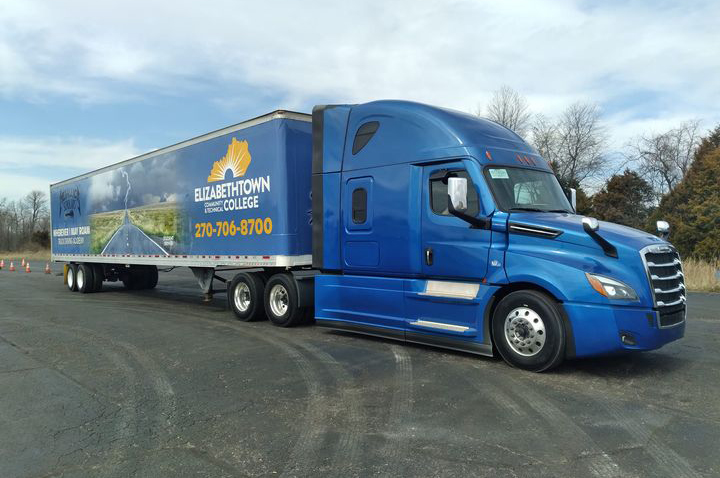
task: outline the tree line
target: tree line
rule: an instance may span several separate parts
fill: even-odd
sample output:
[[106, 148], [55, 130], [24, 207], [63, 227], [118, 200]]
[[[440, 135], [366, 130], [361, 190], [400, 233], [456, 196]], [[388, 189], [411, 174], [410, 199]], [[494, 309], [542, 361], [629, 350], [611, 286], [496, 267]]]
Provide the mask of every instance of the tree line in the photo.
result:
[[548, 160], [562, 185], [577, 189], [577, 213], [655, 233], [657, 220], [667, 220], [672, 225], [671, 240], [683, 255], [712, 260], [720, 257], [720, 125], [703, 136], [698, 119], [683, 122], [666, 131], [648, 133], [632, 138], [619, 155], [610, 153], [608, 132], [603, 123], [599, 107], [593, 103], [576, 102], [570, 105], [554, 118], [532, 113], [527, 99], [511, 88], [504, 86], [495, 92], [485, 108], [478, 108], [476, 113], [509, 128], [532, 144], [541, 156]]
[[0, 251], [13, 251], [42, 248], [46, 249], [50, 247], [50, 238], [49, 234], [50, 220], [47, 193], [37, 190], [33, 190], [24, 197], [18, 200], [9, 200], [5, 198], [0, 198]]

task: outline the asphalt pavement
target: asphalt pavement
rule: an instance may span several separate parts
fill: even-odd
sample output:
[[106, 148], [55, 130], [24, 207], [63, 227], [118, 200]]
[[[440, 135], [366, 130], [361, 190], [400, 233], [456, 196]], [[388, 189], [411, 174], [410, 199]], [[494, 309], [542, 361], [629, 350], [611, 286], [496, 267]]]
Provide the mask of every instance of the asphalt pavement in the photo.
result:
[[499, 360], [329, 331], [311, 326], [283, 330], [266, 322], [246, 323], [235, 321], [222, 294], [205, 306], [191, 273], [186, 268], [160, 274], [159, 286], [153, 291], [126, 291], [118, 284], [108, 284], [103, 292], [84, 295], [67, 291], [60, 276], [41, 274], [44, 264], [32, 263], [32, 273], [0, 271], [0, 477], [330, 476], [655, 477], [720, 477], [720, 294], [690, 294], [686, 338], [653, 352], [568, 362], [552, 373], [535, 374], [514, 370]]
[[126, 210], [123, 223], [113, 235], [106, 245], [102, 252], [104, 254], [162, 254], [167, 255], [167, 253], [163, 248], [147, 235], [139, 228], [131, 222], [129, 215]]

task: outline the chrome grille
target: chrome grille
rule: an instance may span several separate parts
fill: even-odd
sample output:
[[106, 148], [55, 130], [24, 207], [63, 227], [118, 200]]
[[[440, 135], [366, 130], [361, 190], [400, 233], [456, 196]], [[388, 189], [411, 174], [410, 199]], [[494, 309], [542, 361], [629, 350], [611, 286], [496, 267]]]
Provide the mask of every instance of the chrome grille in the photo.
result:
[[673, 247], [665, 245], [649, 246], [641, 250], [641, 255], [643, 259], [653, 293], [654, 304], [658, 312], [660, 328], [676, 325], [685, 320], [685, 305], [686, 299], [684, 278], [680, 256]]

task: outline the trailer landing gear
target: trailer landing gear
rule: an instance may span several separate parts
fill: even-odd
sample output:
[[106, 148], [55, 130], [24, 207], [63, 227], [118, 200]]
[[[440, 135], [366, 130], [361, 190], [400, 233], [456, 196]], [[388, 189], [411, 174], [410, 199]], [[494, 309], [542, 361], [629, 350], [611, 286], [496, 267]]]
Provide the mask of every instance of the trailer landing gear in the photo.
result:
[[226, 289], [218, 290], [212, 288], [214, 278], [226, 284], [227, 280], [215, 274], [215, 268], [195, 267], [190, 267], [197, 280], [199, 285], [203, 292], [203, 302], [208, 303], [212, 301], [215, 292], [224, 292]]

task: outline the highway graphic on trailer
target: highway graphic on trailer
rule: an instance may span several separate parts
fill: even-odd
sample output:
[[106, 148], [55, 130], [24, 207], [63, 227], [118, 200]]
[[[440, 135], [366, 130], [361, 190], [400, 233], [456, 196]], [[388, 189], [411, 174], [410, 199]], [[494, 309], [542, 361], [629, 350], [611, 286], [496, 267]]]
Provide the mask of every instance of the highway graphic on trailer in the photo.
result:
[[128, 211], [126, 209], [123, 223], [113, 235], [103, 250], [101, 254], [157, 254], [170, 255], [164, 249], [140, 229], [131, 222]]

